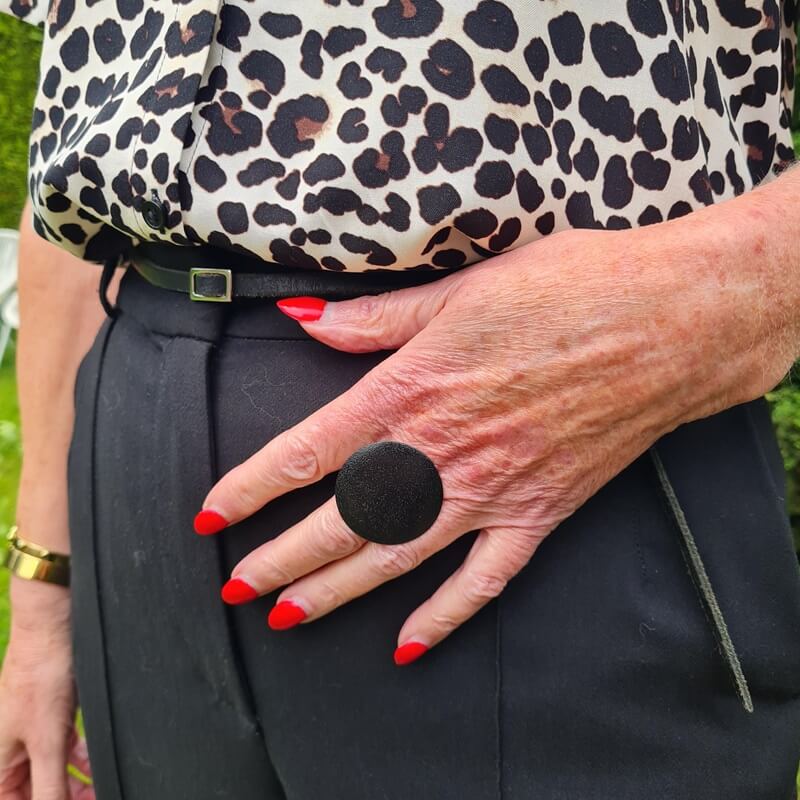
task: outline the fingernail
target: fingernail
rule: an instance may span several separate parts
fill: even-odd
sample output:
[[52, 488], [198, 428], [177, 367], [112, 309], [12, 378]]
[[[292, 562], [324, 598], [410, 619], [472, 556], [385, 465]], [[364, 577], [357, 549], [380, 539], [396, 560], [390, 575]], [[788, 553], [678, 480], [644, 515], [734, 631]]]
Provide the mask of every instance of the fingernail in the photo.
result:
[[278, 603], [270, 612], [268, 616], [268, 623], [269, 627], [275, 630], [285, 630], [293, 627], [303, 621], [307, 616], [306, 611], [299, 605], [289, 600], [285, 600]]
[[394, 655], [394, 660], [396, 665], [401, 666], [409, 664], [416, 660], [426, 653], [429, 648], [425, 645], [419, 642], [410, 641], [396, 648]]
[[204, 535], [208, 535], [217, 533], [225, 528], [228, 524], [226, 519], [219, 513], [210, 509], [206, 509], [199, 512], [194, 519], [194, 529], [197, 534]]
[[221, 591], [221, 596], [224, 602], [236, 605], [247, 603], [255, 599], [259, 595], [254, 588], [241, 578], [232, 578], [225, 583]]
[[327, 302], [323, 299], [307, 296], [300, 296], [298, 297], [286, 298], [277, 301], [277, 305], [280, 310], [287, 315], [292, 318], [299, 321], [317, 321], [321, 316]]

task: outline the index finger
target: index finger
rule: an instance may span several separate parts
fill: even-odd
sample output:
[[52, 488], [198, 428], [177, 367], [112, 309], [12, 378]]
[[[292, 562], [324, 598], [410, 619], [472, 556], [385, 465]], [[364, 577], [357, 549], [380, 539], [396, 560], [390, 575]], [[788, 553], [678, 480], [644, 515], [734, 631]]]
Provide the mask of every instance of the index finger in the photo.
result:
[[385, 414], [378, 414], [362, 380], [291, 428], [277, 435], [251, 456], [224, 475], [209, 491], [194, 522], [195, 531], [202, 534], [215, 533], [227, 526], [248, 517], [271, 500], [291, 490], [316, 482], [328, 474], [339, 469], [355, 450], [380, 438], [387, 430]]

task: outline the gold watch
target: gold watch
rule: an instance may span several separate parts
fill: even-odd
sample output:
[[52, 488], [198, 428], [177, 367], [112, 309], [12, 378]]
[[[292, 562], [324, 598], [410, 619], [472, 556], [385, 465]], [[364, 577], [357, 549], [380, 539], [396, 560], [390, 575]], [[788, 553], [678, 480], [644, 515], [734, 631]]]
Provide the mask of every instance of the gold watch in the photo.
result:
[[45, 581], [65, 586], [69, 586], [70, 568], [70, 556], [56, 553], [17, 536], [18, 527], [14, 525], [9, 530], [6, 536], [6, 545], [4, 552], [0, 553], [0, 566], [5, 566], [14, 574], [24, 579]]

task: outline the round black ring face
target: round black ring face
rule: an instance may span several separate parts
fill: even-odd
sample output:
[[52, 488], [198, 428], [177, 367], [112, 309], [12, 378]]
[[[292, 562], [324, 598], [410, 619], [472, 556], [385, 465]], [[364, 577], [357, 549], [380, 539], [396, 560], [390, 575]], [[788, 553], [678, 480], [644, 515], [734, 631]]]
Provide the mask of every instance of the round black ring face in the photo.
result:
[[356, 534], [368, 540], [382, 544], [399, 544], [416, 538], [429, 529], [439, 514], [443, 499], [443, 488], [438, 469], [428, 456], [412, 446], [398, 441], [383, 441], [369, 444], [354, 452], [343, 465], [337, 476], [335, 487], [336, 503], [343, 520]]

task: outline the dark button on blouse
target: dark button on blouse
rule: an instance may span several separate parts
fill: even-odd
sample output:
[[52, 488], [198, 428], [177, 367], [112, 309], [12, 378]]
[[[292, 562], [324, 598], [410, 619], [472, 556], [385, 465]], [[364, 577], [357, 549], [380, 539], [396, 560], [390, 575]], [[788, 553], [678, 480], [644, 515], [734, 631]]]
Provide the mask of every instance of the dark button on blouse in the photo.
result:
[[141, 213], [144, 220], [149, 227], [159, 230], [164, 227], [165, 219], [165, 213], [163, 204], [159, 198], [157, 192], [153, 191], [151, 195], [151, 199], [143, 201], [141, 209]]

